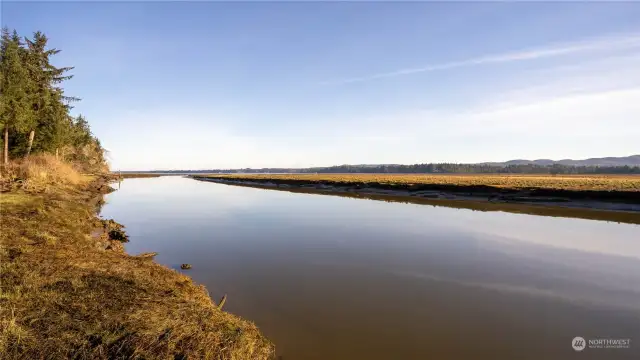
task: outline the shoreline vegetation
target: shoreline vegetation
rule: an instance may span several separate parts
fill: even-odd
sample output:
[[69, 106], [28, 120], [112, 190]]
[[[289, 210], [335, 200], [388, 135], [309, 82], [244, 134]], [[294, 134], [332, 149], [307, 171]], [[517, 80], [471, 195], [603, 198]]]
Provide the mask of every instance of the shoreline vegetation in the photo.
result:
[[80, 99], [65, 94], [62, 84], [71, 77], [72, 67], [56, 67], [50, 59], [60, 51], [49, 47], [47, 36], [37, 31], [29, 38], [3, 27], [0, 39], [0, 118], [2, 158], [0, 175], [0, 358], [8, 359], [271, 359], [275, 348], [252, 323], [225, 312], [211, 300], [205, 288], [179, 272], [153, 262], [154, 253], [132, 256], [125, 253], [123, 244], [128, 238], [123, 226], [112, 220], [104, 220], [97, 217], [105, 194], [112, 191], [108, 183], [120, 179], [109, 172], [105, 150], [82, 115], [72, 116], [72, 104]]
[[[153, 253], [134, 256], [125, 253], [123, 243], [129, 240], [119, 223], [97, 217], [105, 194], [114, 190], [107, 183], [118, 179], [112, 175], [81, 175], [65, 164], [52, 157], [35, 156], [28, 162], [12, 165], [2, 178], [0, 241], [1, 277], [0, 305], [0, 351], [3, 359], [67, 358], [86, 359], [139, 358], [154, 359], [273, 359], [274, 347], [259, 331], [254, 324], [224, 311], [212, 301], [204, 287], [196, 284], [186, 275], [153, 262]], [[30, 164], [47, 162], [47, 166], [28, 171]]]
[[229, 175], [211, 174], [207, 175], [189, 175], [193, 179], [233, 185], [330, 195], [346, 196], [400, 202], [418, 203], [484, 211], [502, 211], [540, 215], [572, 217], [640, 224], [640, 177], [617, 175], [577, 176], [503, 175], [470, 175], [464, 174], [428, 175], [348, 174], [260, 174]]

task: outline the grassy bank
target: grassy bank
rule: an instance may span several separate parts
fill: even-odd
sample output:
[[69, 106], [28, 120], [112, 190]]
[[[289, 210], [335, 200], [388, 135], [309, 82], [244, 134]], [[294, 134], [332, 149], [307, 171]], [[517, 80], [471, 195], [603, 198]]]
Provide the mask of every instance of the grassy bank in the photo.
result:
[[435, 175], [431, 174], [419, 175], [412, 174], [408, 175], [400, 174], [387, 175], [377, 174], [270, 174], [222, 175], [216, 174], [192, 176], [196, 178], [203, 178], [252, 182], [259, 184], [268, 183], [300, 187], [309, 186], [331, 186], [349, 190], [369, 189], [405, 192], [409, 194], [424, 191], [439, 191], [453, 194], [491, 198], [526, 197], [531, 201], [543, 197], [560, 197], [573, 200], [578, 199], [640, 203], [640, 176], [609, 175], [605, 176], [550, 176], [528, 175], [481, 175], [449, 174]]
[[640, 176], [628, 175], [565, 175], [561, 176], [539, 175], [449, 174], [426, 174], [422, 175], [410, 174], [262, 174], [222, 175], [216, 174], [214, 175], [204, 175], [205, 177], [265, 181], [274, 181], [296, 183], [313, 183], [361, 185], [375, 186], [386, 185], [401, 187], [413, 186], [413, 188], [442, 185], [460, 187], [486, 186], [491, 188], [509, 190], [534, 189], [584, 191], [607, 191], [640, 192]]
[[467, 175], [449, 174], [435, 175], [395, 174], [391, 175], [383, 174], [209, 174], [205, 175], [191, 175], [194, 179], [240, 186], [258, 187], [277, 190], [372, 199], [396, 202], [404, 202], [485, 211], [502, 211], [547, 216], [556, 216], [640, 224], [640, 177], [624, 175], [588, 176], [488, 175]]
[[95, 215], [102, 203], [103, 194], [110, 191], [105, 178], [82, 176], [64, 167], [50, 164], [39, 169], [23, 166], [21, 170], [4, 171], [0, 199], [1, 222], [0, 227], [0, 321], [0, 353], [3, 359], [110, 359], [119, 358], [170, 359], [269, 359], [274, 349], [253, 324], [219, 309], [209, 297], [206, 289], [193, 283], [189, 277], [155, 263], [148, 257], [138, 257], [125, 254], [121, 243], [107, 235], [116, 224], [99, 220]]

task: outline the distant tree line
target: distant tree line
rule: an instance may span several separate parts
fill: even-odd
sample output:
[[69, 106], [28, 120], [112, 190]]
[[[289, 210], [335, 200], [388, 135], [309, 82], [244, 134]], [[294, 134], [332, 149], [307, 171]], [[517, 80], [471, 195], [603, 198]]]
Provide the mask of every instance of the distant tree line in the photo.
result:
[[68, 73], [73, 67], [57, 67], [51, 64], [51, 57], [61, 51], [48, 47], [48, 38], [41, 32], [35, 32], [31, 38], [20, 36], [15, 30], [11, 31], [6, 27], [2, 29], [0, 48], [0, 120], [2, 152], [2, 160], [5, 165], [12, 159], [27, 157], [34, 153], [50, 153], [62, 159], [83, 164], [93, 164], [104, 166], [104, 151], [98, 139], [92, 135], [88, 122], [82, 115], [74, 116], [70, 115], [71, 103], [80, 99], [66, 95], [62, 87], [63, 82], [73, 77]]
[[428, 163], [424, 164], [404, 165], [344, 165], [328, 167], [307, 168], [297, 169], [293, 168], [229, 169], [149, 171], [153, 173], [190, 173], [194, 174], [203, 173], [413, 173], [423, 173], [427, 174], [438, 173], [485, 174], [489, 173], [510, 174], [634, 174], [640, 174], [640, 166], [581, 166], [554, 164], [550, 165], [525, 164], [509, 165], [474, 164], [439, 163]]
[[640, 167], [620, 166], [577, 166], [556, 164], [550, 165], [525, 164], [509, 165], [471, 164], [444, 163], [428, 163], [424, 164], [404, 165], [377, 165], [371, 166], [345, 165], [320, 168], [316, 168], [304, 169], [303, 172], [332, 173], [464, 173], [481, 173], [546, 174], [618, 174], [640, 173]]

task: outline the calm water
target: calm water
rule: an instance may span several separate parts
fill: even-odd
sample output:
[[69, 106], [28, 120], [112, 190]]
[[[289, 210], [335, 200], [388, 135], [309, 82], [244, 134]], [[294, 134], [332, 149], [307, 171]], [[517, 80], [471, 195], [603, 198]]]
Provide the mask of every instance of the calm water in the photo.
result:
[[[468, 210], [247, 188], [202, 182], [180, 177], [124, 179], [119, 190], [109, 195], [101, 215], [125, 224], [131, 240], [126, 249], [131, 253], [158, 251], [157, 261], [175, 268], [184, 262], [194, 265], [188, 274], [207, 287], [214, 300], [228, 293], [225, 309], [255, 322], [274, 343], [283, 359], [591, 359], [640, 358], [640, 226], [599, 221]], [[578, 353], [571, 348], [571, 340], [577, 336], [588, 338], [631, 338], [630, 349], [588, 349]]]

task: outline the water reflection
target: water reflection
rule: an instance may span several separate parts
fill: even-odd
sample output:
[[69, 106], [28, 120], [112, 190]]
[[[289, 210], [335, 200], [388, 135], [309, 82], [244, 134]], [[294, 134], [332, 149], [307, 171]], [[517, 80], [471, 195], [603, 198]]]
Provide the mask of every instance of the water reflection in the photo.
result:
[[255, 188], [262, 188], [277, 191], [281, 191], [343, 197], [357, 199], [370, 199], [394, 203], [418, 204], [452, 208], [465, 209], [476, 211], [501, 211], [519, 214], [526, 214], [557, 217], [586, 219], [635, 224], [640, 224], [640, 213], [631, 211], [607, 211], [594, 209], [564, 206], [542, 206], [539, 204], [531, 204], [500, 202], [470, 201], [435, 199], [415, 197], [369, 194], [346, 192], [330, 192], [307, 188], [277, 188], [269, 186], [238, 184], [235, 186], [241, 186]]
[[228, 294], [226, 309], [252, 320], [275, 342], [284, 359], [426, 359], [490, 358], [494, 359], [587, 358], [633, 358], [633, 349], [574, 352], [569, 343], [574, 336], [640, 338], [640, 229], [639, 225], [494, 212], [384, 202], [222, 185], [175, 177], [125, 179], [120, 190], [109, 195], [102, 214], [125, 224], [131, 239], [126, 248], [132, 253], [158, 251], [157, 261], [172, 266], [185, 262], [194, 265], [190, 273], [197, 282], [205, 284], [214, 298]]

